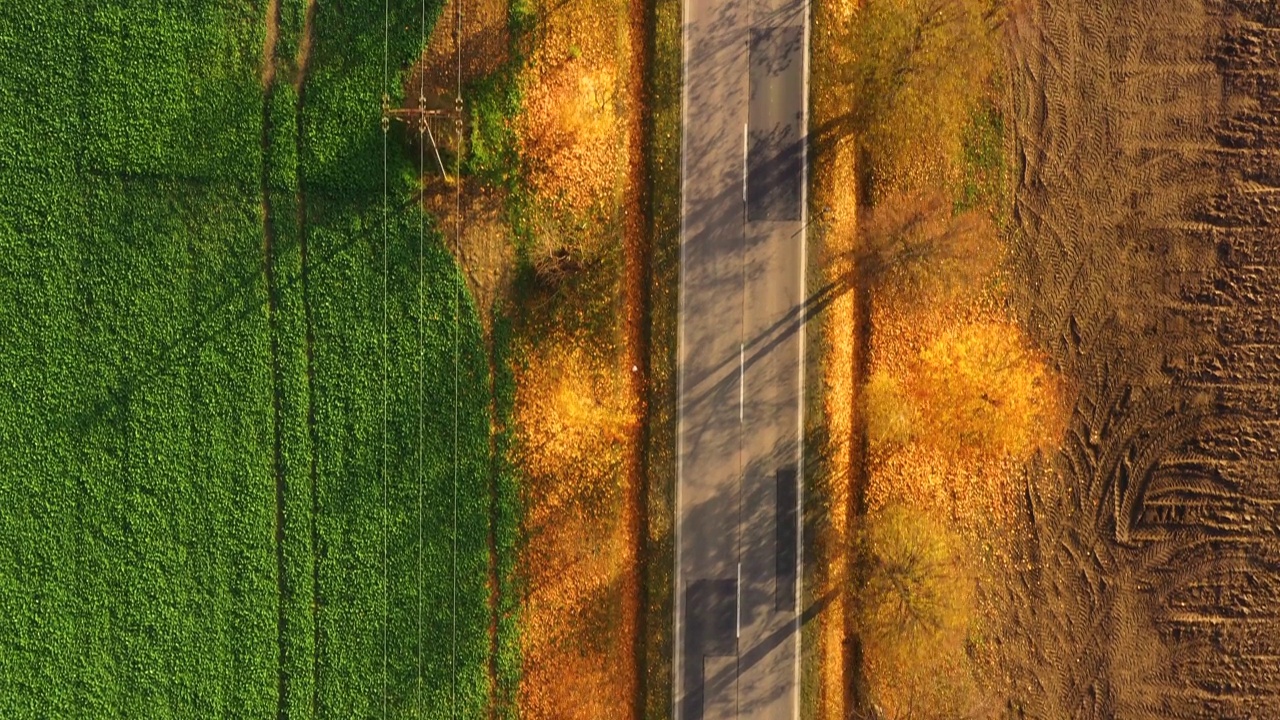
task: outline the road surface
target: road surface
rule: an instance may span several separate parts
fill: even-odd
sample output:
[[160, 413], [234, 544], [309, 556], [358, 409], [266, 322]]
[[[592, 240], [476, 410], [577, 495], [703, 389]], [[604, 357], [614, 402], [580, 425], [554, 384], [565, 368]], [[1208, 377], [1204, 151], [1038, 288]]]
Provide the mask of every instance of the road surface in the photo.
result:
[[807, 8], [803, 0], [685, 0], [679, 387], [675, 634], [673, 671], [676, 720], [735, 718], [785, 719], [798, 717], [800, 516], [805, 194], [805, 144], [807, 81]]

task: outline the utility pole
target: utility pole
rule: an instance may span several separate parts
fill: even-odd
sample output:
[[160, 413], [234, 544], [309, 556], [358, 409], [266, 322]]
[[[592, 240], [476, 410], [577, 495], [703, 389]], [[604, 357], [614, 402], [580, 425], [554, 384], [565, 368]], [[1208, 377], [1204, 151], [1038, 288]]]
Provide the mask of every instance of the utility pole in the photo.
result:
[[[425, 108], [425, 97], [420, 95], [418, 99], [418, 106], [414, 108], [392, 108], [389, 94], [383, 93], [381, 103], [381, 127], [385, 134], [389, 129], [392, 119], [404, 122], [408, 125], [412, 117], [417, 117], [417, 128], [421, 140], [424, 135], [430, 141], [443, 177], [448, 181], [448, 176], [443, 165], [435, 139], [430, 127], [429, 118], [442, 118], [449, 117], [451, 113], [446, 110], [433, 110]], [[455, 125], [460, 125], [460, 119], [455, 118]]]

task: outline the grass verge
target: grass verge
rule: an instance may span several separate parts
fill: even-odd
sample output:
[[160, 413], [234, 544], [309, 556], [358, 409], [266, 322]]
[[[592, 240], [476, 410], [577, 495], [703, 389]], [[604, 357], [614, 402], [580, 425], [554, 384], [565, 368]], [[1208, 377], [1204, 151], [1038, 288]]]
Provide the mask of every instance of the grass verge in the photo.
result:
[[501, 308], [496, 308], [491, 333], [491, 378], [495, 417], [494, 432], [493, 508], [495, 567], [497, 600], [496, 617], [496, 647], [493, 707], [494, 717], [504, 719], [520, 717], [518, 699], [522, 660], [519, 636], [520, 599], [523, 595], [518, 568], [519, 537], [523, 508], [520, 498], [519, 470], [515, 463], [515, 442], [514, 413], [516, 386], [515, 382], [512, 322]]
[[648, 229], [651, 246], [648, 333], [649, 356], [645, 496], [644, 561], [645, 617], [643, 644], [643, 717], [649, 720], [669, 718], [672, 712], [671, 677], [674, 568], [674, 498], [677, 464], [677, 385], [678, 297], [680, 252], [681, 62], [681, 4], [679, 0], [654, 0], [647, 15], [648, 69]]
[[[803, 636], [802, 709], [805, 718], [842, 718], [851, 716], [858, 682], [852, 671], [860, 648], [850, 641], [851, 606], [848, 589], [851, 573], [848, 551], [853, 538], [855, 497], [864, 446], [857, 432], [855, 375], [866, 351], [858, 341], [860, 315], [854, 294], [845, 290], [809, 321], [806, 378], [805, 608], [826, 601]], [[860, 190], [857, 169], [857, 142], [847, 123], [855, 104], [844, 83], [844, 70], [854, 55], [845, 40], [859, 3], [839, 0], [815, 0], [811, 7], [813, 34], [810, 50], [810, 109], [811, 165], [808, 293], [811, 297], [827, 288], [844, 286], [853, 268], [849, 257], [856, 248]]]
[[[808, 634], [803, 698], [807, 717], [843, 717], [865, 713], [873, 703], [891, 715], [911, 706], [913, 699], [935, 705], [937, 713], [964, 713], [975, 700], [970, 670], [961, 651], [972, 617], [948, 616], [944, 643], [931, 633], [932, 653], [918, 653], [897, 637], [869, 636], [868, 555], [855, 552], [856, 541], [903, 511], [930, 519], [911, 533], [884, 535], [893, 542], [922, 533], [947, 540], [937, 563], [951, 565], [972, 539], [933, 530], [960, 523], [971, 508], [998, 501], [968, 468], [936, 467], [917, 449], [893, 453], [869, 440], [864, 388], [873, 370], [898, 377], [913, 371], [905, 358], [948, 328], [982, 320], [992, 308], [987, 276], [963, 288], [963, 296], [931, 297], [918, 307], [873, 281], [875, 225], [893, 207], [931, 193], [942, 198], [941, 215], [988, 214], [996, 227], [1005, 216], [1002, 99], [998, 97], [998, 25], [1003, 3], [983, 0], [821, 0], [813, 5], [815, 34], [811, 62], [813, 168], [811, 212], [822, 219], [815, 236], [817, 264], [812, 291], [841, 280], [854, 290], [837, 298], [816, 320], [822, 383], [810, 388], [809, 443], [815, 463], [811, 498], [811, 603], [829, 593], [834, 599]], [[939, 275], [941, 266], [915, 269]]]

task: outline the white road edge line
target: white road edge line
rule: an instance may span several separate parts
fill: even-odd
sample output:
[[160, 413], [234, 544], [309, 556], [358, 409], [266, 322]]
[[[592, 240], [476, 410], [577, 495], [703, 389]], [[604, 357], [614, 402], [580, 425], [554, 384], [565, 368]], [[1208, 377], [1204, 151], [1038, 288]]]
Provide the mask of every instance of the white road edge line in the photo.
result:
[[796, 536], [797, 580], [795, 590], [794, 634], [796, 639], [796, 651], [794, 671], [794, 717], [799, 718], [801, 710], [801, 667], [803, 652], [802, 629], [800, 619], [802, 612], [804, 573], [803, 534], [804, 482], [805, 355], [807, 312], [805, 297], [807, 293], [808, 159], [810, 42], [811, 9], [809, 0], [804, 0], [803, 35], [802, 128], [805, 137], [802, 146], [801, 222], [800, 303], [799, 350], [798, 439], [797, 454], [799, 459], [797, 467], [797, 529]]
[[747, 203], [748, 171], [748, 132], [749, 124], [744, 122], [743, 143], [743, 202], [745, 207]]
[[683, 472], [683, 403], [685, 380], [682, 354], [685, 348], [684, 308], [685, 290], [687, 203], [685, 180], [687, 173], [687, 124], [688, 94], [686, 86], [689, 46], [688, 41], [688, 0], [681, 0], [681, 81], [680, 98], [681, 102], [680, 145], [680, 222], [677, 303], [677, 427], [676, 450], [677, 475], [674, 492], [674, 575], [671, 588], [674, 594], [673, 611], [673, 627], [672, 694], [672, 720], [680, 720], [682, 685], [681, 681], [683, 637], [680, 621], [683, 605], [683, 579], [681, 573], [681, 491]]

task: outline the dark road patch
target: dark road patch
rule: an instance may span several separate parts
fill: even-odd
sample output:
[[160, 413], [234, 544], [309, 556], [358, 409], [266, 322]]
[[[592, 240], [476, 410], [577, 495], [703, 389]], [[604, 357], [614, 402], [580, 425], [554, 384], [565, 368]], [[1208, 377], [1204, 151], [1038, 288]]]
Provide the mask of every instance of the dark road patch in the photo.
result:
[[797, 221], [801, 219], [801, 195], [803, 179], [803, 26], [751, 28], [749, 51], [749, 87], [747, 141], [747, 221]]
[[703, 717], [704, 697], [704, 658], [710, 656], [733, 656], [737, 654], [737, 580], [731, 579], [704, 579], [691, 582], [686, 591], [684, 608], [687, 633], [682, 661], [684, 694], [682, 718], [686, 720], [699, 720]]
[[794, 612], [796, 605], [798, 521], [798, 479], [796, 467], [786, 467], [778, 469], [776, 479], [776, 565], [775, 610], [786, 612]]

